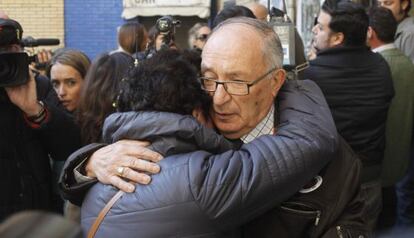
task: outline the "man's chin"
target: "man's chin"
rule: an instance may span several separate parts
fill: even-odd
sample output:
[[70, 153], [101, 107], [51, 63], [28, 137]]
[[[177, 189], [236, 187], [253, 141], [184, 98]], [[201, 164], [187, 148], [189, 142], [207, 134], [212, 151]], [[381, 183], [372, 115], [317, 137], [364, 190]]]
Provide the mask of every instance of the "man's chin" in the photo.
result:
[[241, 137], [240, 133], [240, 129], [242, 128], [237, 128], [235, 127], [235, 123], [228, 123], [218, 122], [214, 122], [216, 128], [219, 132], [221, 134], [227, 138], [230, 139], [238, 139]]

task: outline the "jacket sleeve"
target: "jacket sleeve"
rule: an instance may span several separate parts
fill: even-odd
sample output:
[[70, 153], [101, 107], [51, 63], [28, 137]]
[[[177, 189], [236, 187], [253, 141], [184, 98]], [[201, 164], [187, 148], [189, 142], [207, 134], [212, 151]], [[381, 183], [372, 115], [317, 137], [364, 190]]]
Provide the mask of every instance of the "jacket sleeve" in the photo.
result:
[[94, 143], [83, 147], [75, 152], [67, 159], [65, 163], [61, 174], [58, 183], [61, 193], [63, 197], [71, 202], [76, 205], [81, 206], [83, 199], [88, 191], [93, 185], [97, 183], [97, 179], [96, 178], [86, 182], [78, 183], [76, 180], [74, 173], [74, 169], [86, 159], [99, 149], [105, 146], [106, 144]]
[[[126, 113], [115, 113], [109, 116], [105, 121], [103, 129], [103, 140], [108, 143], [113, 143], [120, 140], [128, 138], [129, 139], [146, 140], [152, 143], [149, 148], [158, 152], [165, 156], [181, 153], [191, 152], [201, 148], [212, 153], [218, 153], [226, 151], [239, 146], [228, 141], [223, 137], [219, 135], [211, 129], [205, 128], [200, 124], [191, 116], [185, 116], [172, 113], [148, 112], [128, 112]], [[80, 205], [89, 188], [97, 182], [96, 179], [86, 182], [78, 182], [74, 173], [74, 169], [88, 157], [107, 144], [92, 144], [82, 148], [71, 155], [63, 168], [59, 183], [60, 188], [64, 197], [76, 205]]]
[[[312, 82], [308, 80], [287, 82], [279, 93], [280, 115], [281, 123], [278, 128], [275, 136], [262, 136], [247, 144], [237, 151], [229, 151], [223, 154], [211, 156], [208, 160], [189, 159], [189, 179], [193, 195], [201, 210], [221, 228], [237, 226], [245, 223], [284, 201], [293, 195], [314, 176], [335, 156], [338, 145], [338, 137], [334, 123], [327, 104], [319, 88]], [[192, 157], [204, 156], [200, 153], [194, 153]]]

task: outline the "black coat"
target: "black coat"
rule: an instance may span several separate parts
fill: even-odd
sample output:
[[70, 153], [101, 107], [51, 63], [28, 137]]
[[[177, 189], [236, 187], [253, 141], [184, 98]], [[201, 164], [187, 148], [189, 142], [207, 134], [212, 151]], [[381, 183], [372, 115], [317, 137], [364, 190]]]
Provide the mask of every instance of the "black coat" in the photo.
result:
[[337, 47], [329, 49], [320, 52], [315, 60], [310, 61], [310, 67], [304, 71], [304, 78], [314, 80], [321, 89], [325, 96], [332, 113], [334, 119], [339, 133], [349, 144], [362, 160], [363, 166], [363, 180], [367, 181], [378, 177], [380, 173], [381, 163], [383, 156], [385, 145], [385, 124], [389, 105], [394, 94], [392, 79], [388, 65], [381, 55], [372, 52], [366, 47]]
[[15, 212], [26, 209], [35, 209], [50, 210], [54, 207], [51, 201], [52, 197], [52, 177], [49, 156], [55, 160], [63, 161], [75, 150], [80, 147], [80, 140], [79, 131], [75, 124], [71, 115], [67, 113], [60, 107], [58, 99], [48, 79], [43, 77], [36, 77], [36, 82], [38, 99], [44, 102], [49, 115], [49, 121], [43, 124], [37, 129], [32, 129], [24, 119], [23, 113], [20, 109], [10, 102], [6, 93], [2, 87], [0, 90], [0, 182], [3, 192], [0, 198], [0, 220]]

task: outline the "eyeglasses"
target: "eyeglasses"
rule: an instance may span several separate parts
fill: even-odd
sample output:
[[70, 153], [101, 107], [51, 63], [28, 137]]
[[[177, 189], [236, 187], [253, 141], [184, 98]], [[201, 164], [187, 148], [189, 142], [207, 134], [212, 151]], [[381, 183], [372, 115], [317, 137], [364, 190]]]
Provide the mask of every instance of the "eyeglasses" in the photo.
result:
[[202, 34], [198, 36], [197, 35], [196, 39], [202, 41], [206, 41], [208, 37], [208, 34]]
[[206, 91], [209, 92], [215, 92], [217, 89], [217, 85], [222, 84], [227, 93], [231, 94], [232, 95], [237, 95], [239, 96], [248, 95], [250, 87], [254, 85], [260, 81], [264, 79], [272, 72], [278, 68], [274, 67], [263, 75], [261, 76], [257, 79], [251, 82], [237, 81], [220, 81], [216, 79], [212, 78], [204, 77], [200, 77], [200, 80], [202, 84], [202, 88]]

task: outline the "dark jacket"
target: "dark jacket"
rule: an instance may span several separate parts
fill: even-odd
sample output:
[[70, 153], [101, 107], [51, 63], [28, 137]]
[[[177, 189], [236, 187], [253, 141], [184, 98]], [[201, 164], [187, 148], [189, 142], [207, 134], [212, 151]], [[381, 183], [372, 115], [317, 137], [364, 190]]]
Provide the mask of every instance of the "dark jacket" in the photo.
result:
[[22, 110], [12, 104], [3, 88], [0, 88], [0, 170], [0, 183], [3, 190], [0, 200], [0, 221], [12, 213], [22, 210], [29, 209], [35, 209], [52, 210], [53, 206], [51, 201], [52, 197], [52, 179], [49, 156], [55, 160], [60, 160], [64, 161], [73, 151], [80, 147], [79, 131], [73, 121], [72, 117], [59, 107], [59, 101], [48, 79], [41, 77], [36, 77], [36, 82], [38, 99], [43, 101], [46, 107], [48, 115], [48, 121], [35, 130], [25, 121]]
[[379, 178], [385, 145], [385, 124], [389, 105], [394, 94], [393, 85], [389, 68], [386, 62], [379, 54], [371, 52], [367, 47], [338, 47], [321, 51], [315, 60], [310, 61], [310, 67], [304, 71], [304, 79], [310, 79], [316, 82], [324, 94], [331, 110], [339, 133], [349, 144], [361, 159], [363, 164], [363, 181]]
[[[337, 137], [335, 128], [327, 106], [318, 88], [310, 81], [296, 82], [288, 82], [279, 93], [280, 121], [276, 136], [262, 136], [236, 150], [232, 150], [216, 155], [206, 151], [199, 151], [181, 154], [187, 150], [177, 150], [180, 154], [169, 156], [160, 162], [162, 172], [154, 176], [150, 185], [146, 186], [138, 185], [135, 193], [124, 195], [114, 206], [105, 218], [98, 231], [97, 237], [233, 237], [239, 237], [240, 230], [234, 229], [285, 201], [297, 191], [326, 165], [328, 161], [336, 155]], [[123, 138], [151, 140], [155, 145], [162, 144], [161, 148], [186, 148], [174, 146], [185, 142], [193, 147], [215, 152], [224, 151], [215, 135], [205, 133], [200, 125], [188, 122], [189, 118], [180, 116], [174, 118], [163, 113], [134, 113], [130, 114], [116, 114], [107, 119], [104, 131], [104, 139], [108, 144]], [[116, 188], [98, 183], [92, 188], [86, 197], [82, 209], [82, 226], [87, 231], [98, 213], [110, 198], [116, 193]], [[165, 146], [173, 136], [174, 147]]]
[[[358, 236], [370, 237], [370, 232], [366, 227], [366, 222], [363, 215], [365, 205], [360, 192], [360, 182], [361, 162], [346, 142], [341, 138], [338, 152], [334, 159], [318, 174], [321, 178], [322, 183], [319, 187], [309, 193], [299, 192], [276, 208], [269, 211], [263, 215], [243, 226], [243, 237], [254, 237], [269, 238], [273, 237], [284, 238], [301, 238], [305, 237], [314, 238], [320, 237], [327, 238], [335, 238], [340, 237], [345, 238], [360, 237]], [[316, 183], [311, 182], [304, 187], [309, 188]]]

